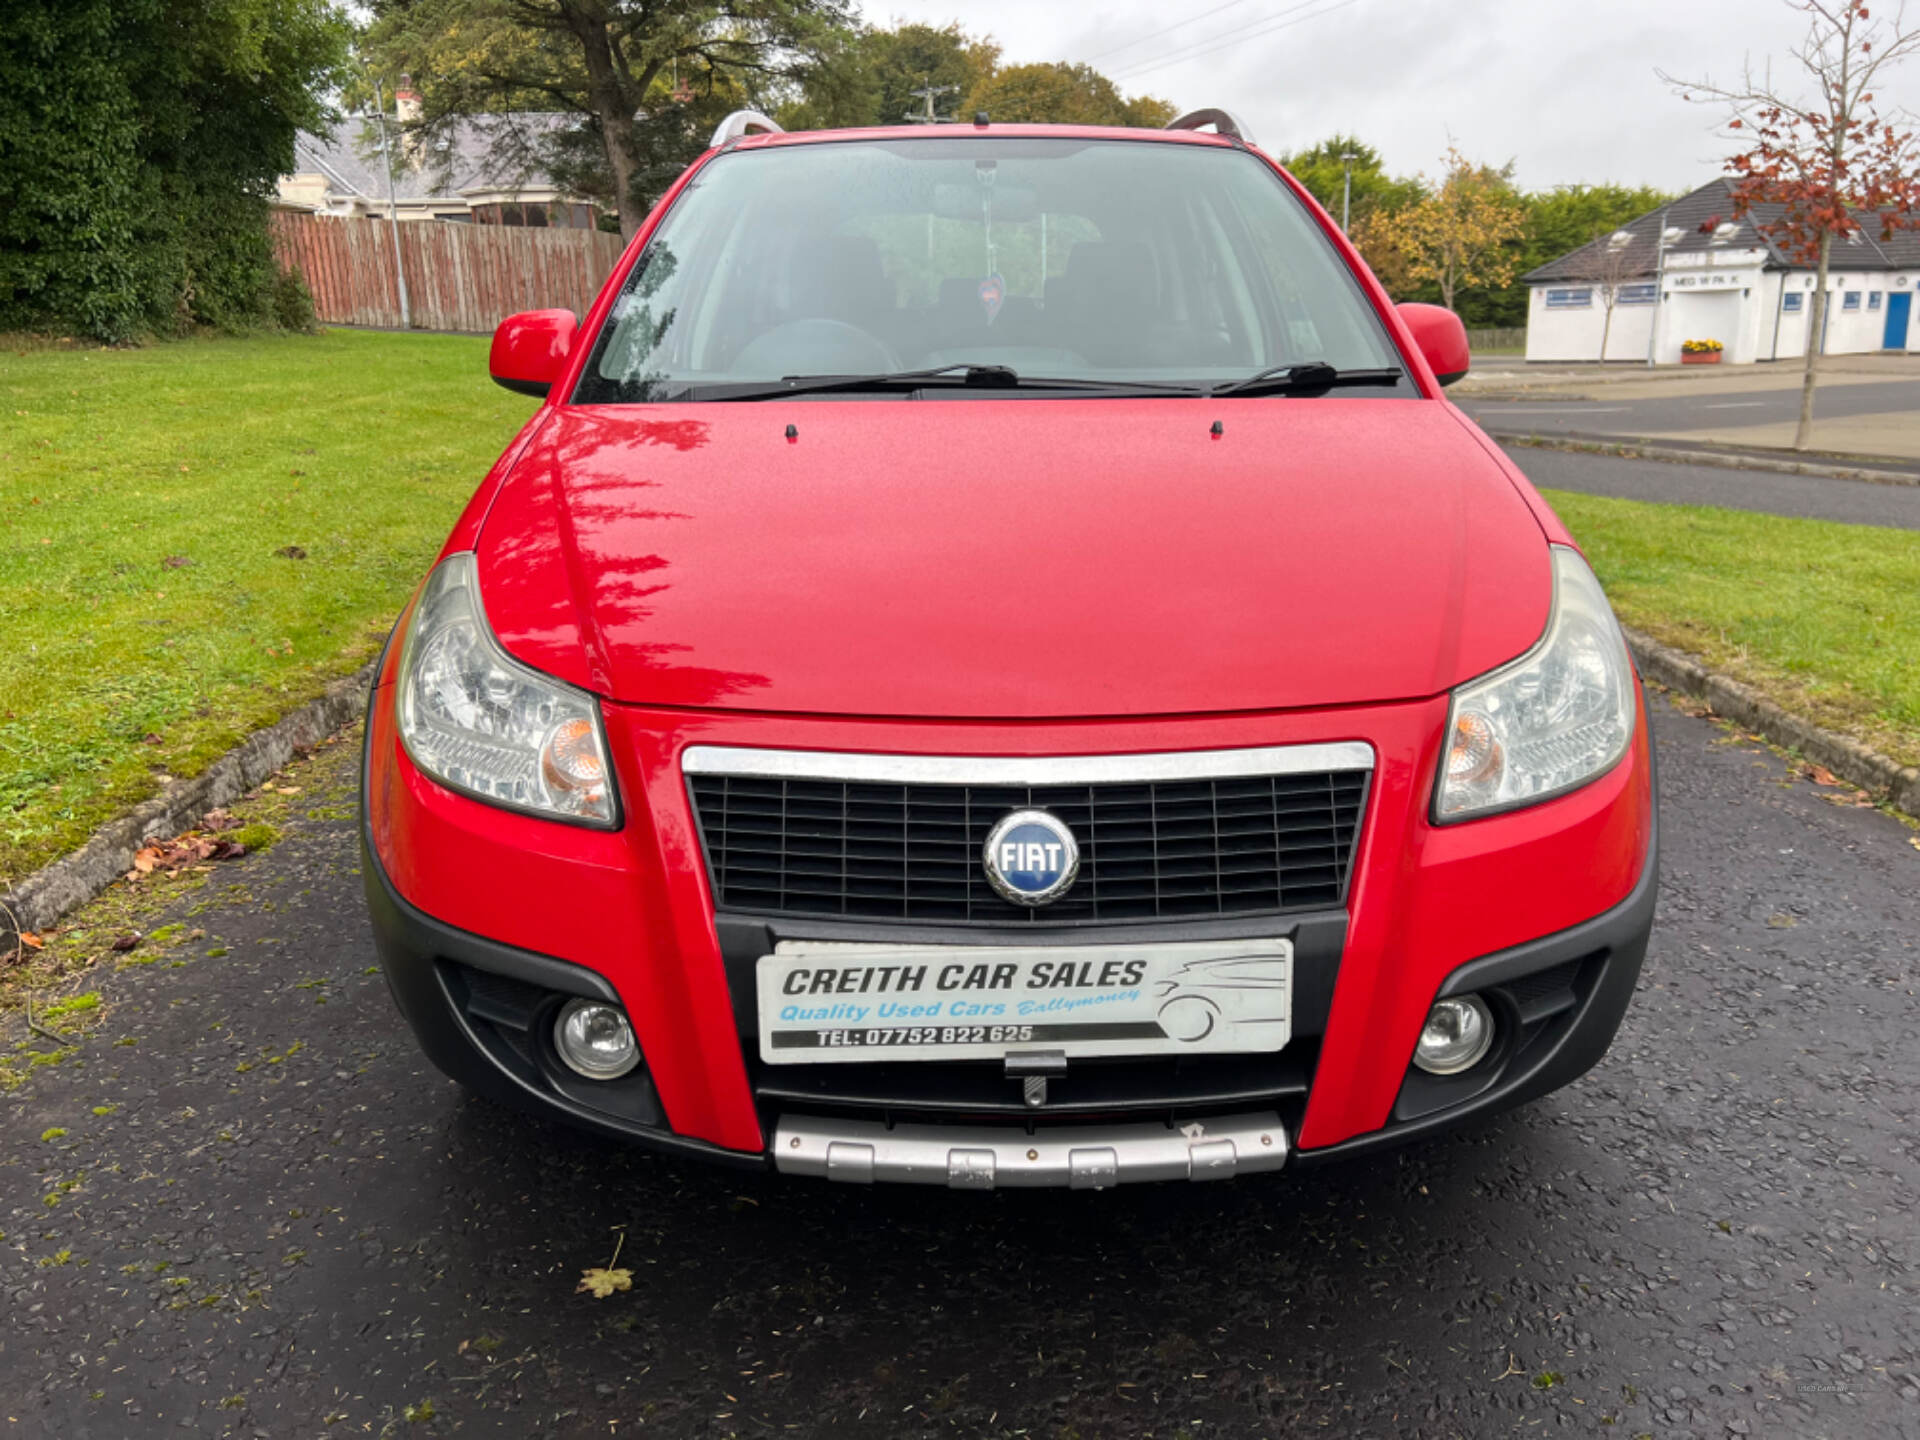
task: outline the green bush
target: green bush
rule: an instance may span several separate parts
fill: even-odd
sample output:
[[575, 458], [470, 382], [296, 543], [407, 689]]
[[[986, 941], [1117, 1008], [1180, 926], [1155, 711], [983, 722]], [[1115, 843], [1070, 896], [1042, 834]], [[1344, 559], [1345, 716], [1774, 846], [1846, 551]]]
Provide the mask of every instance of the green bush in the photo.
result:
[[277, 268], [270, 299], [273, 322], [281, 329], [299, 332], [311, 332], [317, 329], [315, 304], [310, 290], [302, 274], [295, 268], [290, 267], [283, 269]]
[[291, 170], [295, 132], [320, 123], [345, 54], [346, 24], [327, 0], [6, 0], [5, 39], [0, 45], [0, 330], [58, 330], [115, 342], [198, 323], [233, 329], [273, 323], [282, 305], [267, 231], [268, 203], [279, 175]]

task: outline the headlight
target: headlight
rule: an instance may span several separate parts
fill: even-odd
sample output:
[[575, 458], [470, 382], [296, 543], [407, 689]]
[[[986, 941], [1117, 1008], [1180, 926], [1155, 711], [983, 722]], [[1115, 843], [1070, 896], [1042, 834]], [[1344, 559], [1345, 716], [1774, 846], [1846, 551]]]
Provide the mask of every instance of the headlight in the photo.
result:
[[1447, 748], [1435, 796], [1435, 820], [1455, 820], [1533, 803], [1573, 789], [1610, 769], [1626, 751], [1632, 739], [1637, 706], [1631, 661], [1620, 629], [1592, 571], [1575, 551], [1557, 546], [1553, 547], [1554, 605], [1545, 635], [1532, 651], [1515, 662], [1456, 690], [1450, 708]]
[[417, 603], [402, 651], [398, 682], [398, 729], [415, 766], [442, 783], [487, 802], [542, 815], [611, 828], [616, 822], [615, 801], [598, 704], [593, 697], [519, 663], [504, 652], [487, 625], [480, 600], [474, 555], [465, 551], [447, 557], [432, 573]]

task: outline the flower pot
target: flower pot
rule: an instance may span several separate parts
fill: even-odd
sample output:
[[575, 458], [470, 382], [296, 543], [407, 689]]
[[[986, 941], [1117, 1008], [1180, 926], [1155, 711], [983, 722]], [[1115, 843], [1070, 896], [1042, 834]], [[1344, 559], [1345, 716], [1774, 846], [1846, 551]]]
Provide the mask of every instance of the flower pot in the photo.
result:
[[1711, 352], [1681, 352], [1681, 364], [1694, 365], [1716, 364], [1720, 363], [1724, 352], [1718, 351]]

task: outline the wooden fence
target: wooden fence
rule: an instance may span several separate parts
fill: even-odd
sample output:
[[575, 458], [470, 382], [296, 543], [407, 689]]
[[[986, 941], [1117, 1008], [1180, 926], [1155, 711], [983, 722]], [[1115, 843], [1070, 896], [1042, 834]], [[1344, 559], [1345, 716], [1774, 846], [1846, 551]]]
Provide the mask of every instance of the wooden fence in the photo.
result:
[[1469, 329], [1468, 334], [1470, 348], [1474, 353], [1521, 352], [1525, 351], [1527, 331], [1524, 326]]
[[[489, 333], [504, 316], [533, 308], [569, 308], [582, 318], [624, 249], [620, 236], [596, 231], [489, 226], [443, 221], [399, 222], [398, 227], [413, 329]], [[280, 263], [300, 272], [312, 293], [319, 322], [397, 329], [402, 324], [390, 224], [383, 219], [335, 217], [280, 211], [272, 219], [274, 243]]]

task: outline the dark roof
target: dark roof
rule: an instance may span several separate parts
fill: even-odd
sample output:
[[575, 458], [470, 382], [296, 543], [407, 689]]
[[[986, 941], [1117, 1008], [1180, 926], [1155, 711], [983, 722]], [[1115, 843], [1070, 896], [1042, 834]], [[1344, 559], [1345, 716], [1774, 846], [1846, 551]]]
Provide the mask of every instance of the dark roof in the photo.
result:
[[[1668, 255], [1732, 248], [1763, 248], [1768, 254], [1763, 266], [1776, 269], [1813, 269], [1812, 263], [1795, 258], [1765, 232], [1766, 225], [1779, 219], [1785, 207], [1765, 204], [1753, 206], [1747, 218], [1735, 220], [1732, 181], [1723, 176], [1662, 208], [1644, 214], [1622, 227], [1632, 238], [1625, 248], [1628, 262], [1621, 274], [1652, 276], [1655, 272], [1658, 236], [1663, 228], [1678, 228], [1683, 234], [1665, 247]], [[1878, 270], [1920, 267], [1920, 231], [1897, 229], [1889, 240], [1881, 240], [1881, 226], [1870, 220], [1855, 238], [1834, 245], [1831, 263], [1836, 270]], [[1595, 259], [1611, 241], [1608, 234], [1528, 273], [1522, 280], [1529, 284], [1590, 280]], [[1725, 239], [1715, 239], [1715, 222], [1739, 227]]]
[[[552, 187], [554, 182], [534, 158], [538, 139], [577, 123], [575, 117], [559, 113], [521, 112], [456, 121], [446, 132], [419, 143], [409, 159], [397, 121], [388, 120], [388, 138], [394, 158], [394, 193], [401, 200], [457, 198], [463, 191]], [[323, 136], [302, 132], [296, 137], [295, 173], [325, 174], [333, 191], [383, 201], [388, 197], [378, 130], [373, 122], [348, 118]]]

